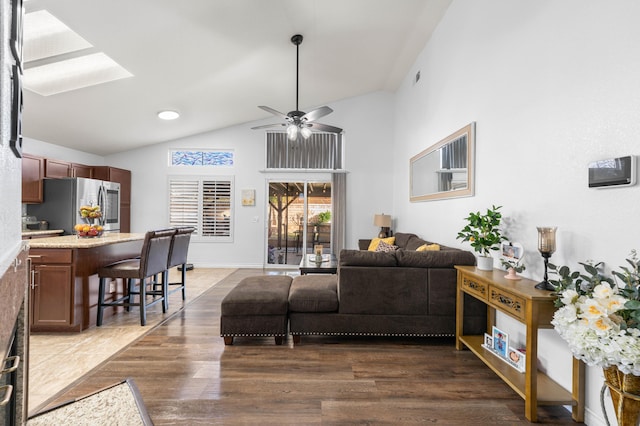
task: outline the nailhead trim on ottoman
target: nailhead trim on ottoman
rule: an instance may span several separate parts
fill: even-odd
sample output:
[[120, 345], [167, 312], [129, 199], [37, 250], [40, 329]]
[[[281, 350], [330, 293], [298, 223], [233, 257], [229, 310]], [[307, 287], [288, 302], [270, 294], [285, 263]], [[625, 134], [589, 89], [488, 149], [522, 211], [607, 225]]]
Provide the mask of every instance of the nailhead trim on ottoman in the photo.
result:
[[284, 275], [267, 275], [263, 276], [248, 277], [239, 282], [222, 300], [221, 311], [221, 335], [227, 345], [232, 345], [234, 336], [274, 336], [276, 344], [282, 344], [283, 337], [287, 335], [288, 327], [288, 299], [292, 278]]

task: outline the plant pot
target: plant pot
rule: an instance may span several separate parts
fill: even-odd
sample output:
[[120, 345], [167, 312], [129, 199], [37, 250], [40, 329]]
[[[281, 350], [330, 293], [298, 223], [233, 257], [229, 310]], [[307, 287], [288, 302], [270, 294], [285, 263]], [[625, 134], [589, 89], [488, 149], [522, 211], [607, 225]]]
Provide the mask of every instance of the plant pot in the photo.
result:
[[493, 265], [494, 261], [493, 257], [489, 256], [477, 256], [477, 269], [482, 270], [490, 271], [493, 270]]
[[619, 426], [633, 426], [637, 425], [640, 412], [640, 377], [620, 372], [616, 366], [603, 368], [605, 379], [605, 383], [609, 388], [616, 416]]

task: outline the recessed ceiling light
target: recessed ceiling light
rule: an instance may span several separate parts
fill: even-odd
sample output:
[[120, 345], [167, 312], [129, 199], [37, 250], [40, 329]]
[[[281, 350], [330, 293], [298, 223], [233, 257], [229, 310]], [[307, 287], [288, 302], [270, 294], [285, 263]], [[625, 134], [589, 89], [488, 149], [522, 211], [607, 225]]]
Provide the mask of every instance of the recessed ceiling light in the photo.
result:
[[160, 119], [167, 120], [172, 120], [177, 119], [180, 115], [177, 111], [167, 110], [163, 111], [158, 112], [158, 116]]

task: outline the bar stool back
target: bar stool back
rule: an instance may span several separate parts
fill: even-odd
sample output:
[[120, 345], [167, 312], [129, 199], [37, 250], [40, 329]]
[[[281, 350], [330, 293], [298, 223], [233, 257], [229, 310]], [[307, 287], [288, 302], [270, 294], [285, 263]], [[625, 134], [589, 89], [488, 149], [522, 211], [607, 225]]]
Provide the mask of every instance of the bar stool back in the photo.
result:
[[[161, 301], [164, 314], [167, 309], [167, 286], [163, 285], [158, 289], [153, 288], [147, 291], [147, 279], [158, 274], [163, 274], [163, 282], [167, 282], [168, 272], [167, 268], [171, 243], [176, 230], [150, 231], [146, 233], [140, 258], [120, 261], [99, 269], [98, 274], [100, 278], [99, 285], [97, 326], [102, 326], [104, 306], [124, 306], [128, 310], [133, 306], [140, 306], [140, 322], [143, 327], [146, 323], [146, 308]], [[107, 279], [120, 278], [125, 280], [127, 290], [127, 294], [110, 302], [105, 302], [105, 291]], [[139, 294], [139, 303], [134, 303], [134, 294]], [[134, 286], [134, 281], [138, 281], [138, 291]], [[153, 296], [152, 300], [147, 301], [147, 296]]]
[[191, 234], [196, 230], [192, 227], [182, 227], [177, 229], [177, 231], [173, 238], [169, 258], [168, 268], [179, 266], [181, 266], [181, 280], [178, 282], [169, 282], [168, 286], [172, 286], [176, 288], [168, 291], [169, 295], [170, 294], [181, 289], [182, 293], [182, 300], [185, 300], [186, 294], [186, 273], [188, 252]]

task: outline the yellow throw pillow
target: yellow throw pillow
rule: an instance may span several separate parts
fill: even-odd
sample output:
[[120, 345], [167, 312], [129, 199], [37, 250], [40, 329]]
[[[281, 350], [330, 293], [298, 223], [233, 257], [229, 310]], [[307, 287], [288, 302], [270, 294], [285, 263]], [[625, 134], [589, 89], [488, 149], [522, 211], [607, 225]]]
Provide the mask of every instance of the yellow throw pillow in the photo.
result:
[[438, 251], [441, 249], [440, 248], [439, 244], [424, 244], [416, 249], [416, 251]]
[[386, 243], [392, 246], [395, 242], [395, 237], [389, 237], [387, 238], [382, 238], [384, 239], [378, 238], [373, 238], [368, 248], [368, 251], [376, 251], [377, 248], [380, 242], [380, 241], [384, 241]]

